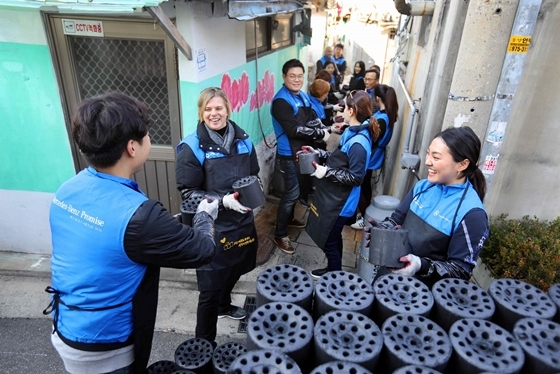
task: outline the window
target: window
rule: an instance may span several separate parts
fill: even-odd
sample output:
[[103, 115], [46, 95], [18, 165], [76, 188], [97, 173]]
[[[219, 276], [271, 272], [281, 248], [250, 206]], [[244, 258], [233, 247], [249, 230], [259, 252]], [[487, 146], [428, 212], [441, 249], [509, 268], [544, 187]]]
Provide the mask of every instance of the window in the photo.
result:
[[[270, 17], [262, 17], [250, 20], [245, 22], [246, 40], [246, 52], [247, 60], [251, 60], [255, 58], [257, 50], [259, 55], [269, 53], [274, 50], [294, 44], [293, 21], [293, 13], [287, 14], [277, 15]], [[255, 33], [256, 35], [256, 44], [255, 41]]]
[[276, 49], [293, 44], [292, 19], [292, 15], [280, 15], [275, 17], [272, 21], [272, 40], [271, 44], [273, 50]]

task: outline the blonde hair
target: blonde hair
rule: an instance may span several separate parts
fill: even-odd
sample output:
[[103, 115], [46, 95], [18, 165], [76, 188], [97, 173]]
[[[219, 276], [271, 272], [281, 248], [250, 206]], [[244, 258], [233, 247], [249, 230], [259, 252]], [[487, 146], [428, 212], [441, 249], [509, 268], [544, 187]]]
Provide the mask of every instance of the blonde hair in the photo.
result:
[[310, 94], [315, 97], [319, 98], [326, 94], [330, 91], [330, 84], [327, 82], [323, 80], [319, 79], [315, 79], [311, 85], [309, 89]]
[[219, 97], [223, 99], [227, 112], [227, 119], [229, 120], [231, 113], [231, 104], [225, 92], [221, 88], [217, 87], [210, 87], [205, 89], [200, 93], [197, 104], [198, 108], [198, 117], [199, 121], [203, 122], [203, 114], [208, 103], [211, 99], [215, 97]]

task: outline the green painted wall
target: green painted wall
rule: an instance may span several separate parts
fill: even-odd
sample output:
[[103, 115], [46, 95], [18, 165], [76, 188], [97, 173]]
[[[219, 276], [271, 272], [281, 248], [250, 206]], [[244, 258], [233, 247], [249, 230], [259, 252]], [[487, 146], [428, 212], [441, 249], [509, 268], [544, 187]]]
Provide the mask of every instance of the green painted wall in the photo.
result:
[[0, 126], [3, 140], [0, 146], [0, 189], [47, 192], [54, 192], [66, 180], [75, 174], [69, 142], [49, 51], [47, 46], [14, 43], [0, 43]]
[[183, 137], [194, 131], [198, 120], [197, 100], [200, 92], [207, 87], [221, 87], [223, 76], [228, 73], [232, 81], [240, 81], [245, 72], [249, 79], [249, 90], [248, 99], [239, 111], [233, 111], [231, 118], [249, 134], [254, 144], [258, 144], [263, 138], [262, 131], [266, 135], [270, 134], [273, 130], [270, 112], [270, 103], [266, 102], [258, 109], [251, 110], [251, 96], [256, 90], [258, 82], [262, 83], [267, 72], [269, 77], [273, 76], [273, 91], [272, 96], [276, 93], [283, 83], [281, 70], [284, 63], [289, 59], [298, 58], [306, 65], [306, 60], [301, 58], [302, 52], [301, 45], [294, 45], [258, 59], [258, 79], [257, 75], [257, 63], [252, 61], [237, 68], [198, 83], [180, 81], [180, 88], [182, 112]]

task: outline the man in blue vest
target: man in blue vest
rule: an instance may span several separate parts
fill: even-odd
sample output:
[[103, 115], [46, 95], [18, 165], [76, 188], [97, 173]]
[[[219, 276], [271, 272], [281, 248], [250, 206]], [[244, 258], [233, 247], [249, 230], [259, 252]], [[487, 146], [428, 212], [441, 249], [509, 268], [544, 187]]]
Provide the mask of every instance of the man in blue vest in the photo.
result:
[[320, 121], [313, 109], [309, 98], [305, 92], [300, 90], [304, 83], [304, 67], [300, 60], [292, 59], [283, 64], [282, 75], [284, 83], [273, 99], [271, 110], [273, 125], [277, 141], [276, 165], [282, 176], [284, 183], [284, 190], [278, 206], [276, 227], [273, 241], [284, 252], [292, 255], [295, 251], [287, 233], [287, 226], [303, 228], [306, 224], [294, 218], [294, 208], [300, 194], [300, 189], [307, 193], [311, 188], [311, 177], [307, 175], [301, 175], [296, 160], [296, 153], [306, 145], [313, 145], [313, 141], [322, 140], [326, 142], [330, 135], [328, 131], [313, 123]]
[[343, 55], [344, 44], [339, 43], [335, 45], [333, 59], [336, 65], [337, 71], [337, 76], [335, 77], [336, 81], [336, 88], [340, 90], [340, 84], [342, 84], [347, 68], [347, 63]]
[[160, 267], [195, 268], [209, 263], [215, 255], [214, 222], [218, 212], [218, 201], [203, 200], [198, 207], [191, 227], [181, 224], [157, 201], [147, 198], [131, 178], [133, 174], [141, 170], [150, 152], [151, 144], [148, 132], [150, 124], [145, 104], [123, 93], [114, 92], [86, 99], [81, 103], [72, 121], [72, 137], [90, 166], [63, 184], [55, 194], [50, 208], [50, 222], [52, 238], [52, 285], [45, 290], [51, 294], [51, 303], [43, 314], [53, 314], [52, 343], [64, 362], [67, 371], [71, 373], [144, 373], [149, 360], [156, 315]]
[[318, 74], [317, 73], [325, 68], [325, 64], [330, 61], [335, 62], [333, 56], [334, 52], [333, 51], [333, 47], [331, 46], [327, 46], [324, 51], [324, 53], [322, 57], [316, 62], [316, 69], [315, 74]]

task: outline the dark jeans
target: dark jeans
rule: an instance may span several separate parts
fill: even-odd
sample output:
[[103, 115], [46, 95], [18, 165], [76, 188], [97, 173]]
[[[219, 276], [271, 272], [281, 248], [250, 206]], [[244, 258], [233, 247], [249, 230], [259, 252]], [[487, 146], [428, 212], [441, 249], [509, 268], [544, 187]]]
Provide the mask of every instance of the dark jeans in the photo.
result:
[[347, 221], [348, 217], [339, 216], [336, 221], [330, 232], [325, 245], [324, 252], [327, 258], [328, 262], [328, 270], [333, 271], [342, 270], [342, 255], [343, 249], [342, 232], [343, 228]]
[[133, 372], [133, 368], [132, 370], [133, 364], [129, 365], [129, 366], [122, 368], [116, 370], [108, 373], [103, 373], [106, 374], [132, 374]]
[[211, 343], [214, 343], [217, 333], [217, 325], [218, 316], [221, 312], [225, 313], [229, 310], [231, 303], [231, 292], [242, 274], [236, 269], [231, 272], [229, 279], [225, 281], [223, 289], [213, 290], [204, 290], [200, 291], [197, 309], [197, 322], [195, 330], [195, 338], [203, 338], [207, 340]]
[[300, 193], [298, 177], [298, 171], [296, 168], [295, 162], [292, 158], [286, 159], [277, 155], [276, 161], [276, 165], [282, 176], [284, 184], [284, 190], [278, 206], [277, 215], [275, 234], [276, 238], [288, 237], [287, 227], [294, 217], [294, 208]]

